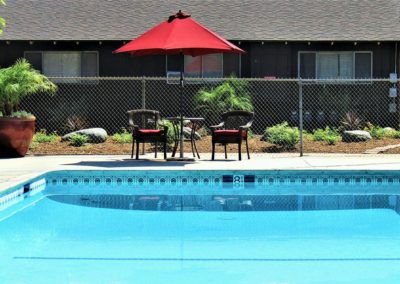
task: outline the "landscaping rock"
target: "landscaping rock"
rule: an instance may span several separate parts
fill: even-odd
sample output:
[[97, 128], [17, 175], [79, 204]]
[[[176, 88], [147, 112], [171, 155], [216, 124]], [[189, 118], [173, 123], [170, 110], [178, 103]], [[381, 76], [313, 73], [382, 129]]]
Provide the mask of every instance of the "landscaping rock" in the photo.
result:
[[353, 130], [349, 131], [344, 131], [344, 133], [342, 135], [342, 141], [345, 142], [359, 142], [368, 141], [372, 139], [372, 138], [369, 132], [361, 130]]
[[[183, 127], [184, 138], [186, 139], [190, 139], [191, 132], [191, 128], [189, 127]], [[194, 140], [199, 140], [201, 139], [201, 135], [197, 132], [195, 132], [194, 138], [196, 139]]]
[[105, 130], [101, 128], [91, 128], [87, 129], [84, 129], [72, 132], [67, 134], [62, 137], [62, 141], [68, 141], [73, 134], [78, 134], [87, 135], [89, 138], [88, 143], [101, 143], [105, 142], [108, 136], [106, 130]]

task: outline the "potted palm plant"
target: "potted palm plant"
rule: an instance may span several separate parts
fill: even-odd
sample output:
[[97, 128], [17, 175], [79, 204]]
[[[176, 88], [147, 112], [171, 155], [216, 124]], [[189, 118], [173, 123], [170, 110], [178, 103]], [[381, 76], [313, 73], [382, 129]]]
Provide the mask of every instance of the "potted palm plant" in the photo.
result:
[[23, 111], [19, 111], [19, 106], [22, 99], [27, 96], [39, 93], [55, 93], [57, 89], [56, 85], [38, 71], [33, 68], [27, 60], [23, 59], [19, 59], [15, 64], [7, 68], [0, 68], [0, 156], [23, 157], [27, 152], [35, 130], [35, 123], [36, 119], [33, 114]]

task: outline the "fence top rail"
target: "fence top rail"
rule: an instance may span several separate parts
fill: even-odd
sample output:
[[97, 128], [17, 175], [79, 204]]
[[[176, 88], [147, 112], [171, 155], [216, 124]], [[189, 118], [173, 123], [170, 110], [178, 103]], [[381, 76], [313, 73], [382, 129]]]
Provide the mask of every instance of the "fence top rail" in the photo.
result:
[[[240, 80], [254, 82], [292, 82], [309, 84], [322, 83], [320, 84], [329, 83], [364, 83], [379, 82], [400, 83], [400, 79], [379, 78], [363, 79], [312, 79], [290, 78], [235, 78], [236, 80]], [[133, 77], [135, 76], [127, 77], [129, 76], [121, 77], [102, 77], [48, 77], [51, 79], [60, 81], [79, 80], [83, 81], [98, 80], [104, 81], [121, 80], [127, 80], [138, 81], [142, 80], [147, 81], [157, 81], [162, 80], [175, 81], [179, 81], [179, 78], [155, 77]], [[233, 78], [226, 77], [224, 78], [186, 78], [185, 81], [196, 82], [206, 82], [215, 83], [228, 80]]]

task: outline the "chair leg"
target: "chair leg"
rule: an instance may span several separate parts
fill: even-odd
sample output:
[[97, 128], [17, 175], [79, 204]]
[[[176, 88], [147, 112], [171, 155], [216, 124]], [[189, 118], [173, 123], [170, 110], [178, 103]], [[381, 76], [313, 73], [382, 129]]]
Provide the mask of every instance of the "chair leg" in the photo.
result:
[[132, 144], [132, 150], [131, 159], [133, 159], [133, 154], [135, 151], [135, 142], [133, 139]]
[[215, 158], [215, 144], [213, 141], [212, 146], [212, 160], [216, 159]]
[[196, 157], [194, 149], [194, 142], [192, 138], [191, 141], [190, 139], [192, 152], [194, 159]]
[[246, 147], [248, 159], [250, 159], [249, 149], [248, 145], [248, 141], [246, 137]]
[[238, 145], [239, 161], [242, 159], [241, 154], [241, 142], [239, 142]]
[[136, 145], [136, 160], [138, 160], [139, 156], [139, 143], [137, 140]]
[[175, 157], [177, 150], [178, 146], [177, 139], [176, 141], [175, 139], [172, 153], [172, 157]]
[[225, 159], [227, 159], [227, 144], [224, 144], [224, 147]]
[[200, 159], [200, 157], [196, 144], [195, 140], [193, 140], [193, 143], [195, 151], [197, 154], [198, 159]]
[[155, 158], [157, 158], [157, 156], [158, 144], [159, 143], [155, 142]]
[[164, 154], [164, 158], [166, 161], [167, 157], [167, 148], [166, 141], [163, 142]]

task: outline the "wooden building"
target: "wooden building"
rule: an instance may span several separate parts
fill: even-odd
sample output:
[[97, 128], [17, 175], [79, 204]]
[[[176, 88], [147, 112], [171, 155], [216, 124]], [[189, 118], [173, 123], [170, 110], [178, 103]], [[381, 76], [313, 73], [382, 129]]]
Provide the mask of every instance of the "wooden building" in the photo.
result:
[[12, 0], [0, 9], [0, 15], [6, 19], [7, 25], [0, 37], [0, 67], [10, 66], [18, 58], [27, 57], [35, 67], [50, 76], [164, 76], [179, 69], [177, 58], [164, 56], [133, 57], [125, 54], [115, 54], [111, 52], [165, 19], [179, 9], [189, 13], [198, 21], [244, 49], [247, 53], [241, 56], [216, 54], [198, 58], [186, 57], [185, 62], [186, 77], [220, 77], [234, 74], [239, 77], [270, 78], [388, 78], [390, 73], [396, 73], [399, 66], [399, 50], [400, 30], [397, 22], [400, 15], [400, 2], [395, 0], [359, 1], [342, 0], [336, 1], [310, 0], [243, 0], [221, 1], [204, 0], [178, 1], [155, 1], [121, 0], [115, 1], [81, 0]]

